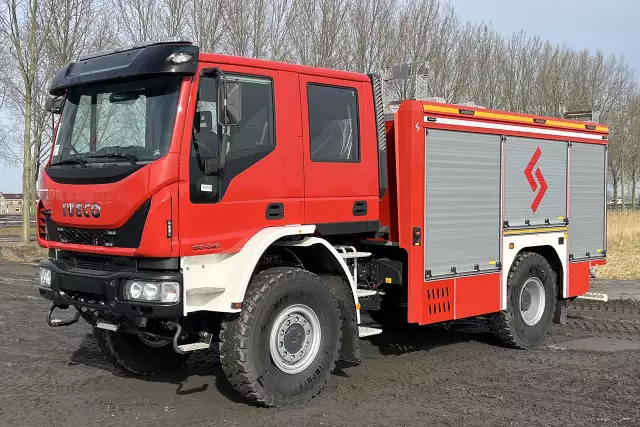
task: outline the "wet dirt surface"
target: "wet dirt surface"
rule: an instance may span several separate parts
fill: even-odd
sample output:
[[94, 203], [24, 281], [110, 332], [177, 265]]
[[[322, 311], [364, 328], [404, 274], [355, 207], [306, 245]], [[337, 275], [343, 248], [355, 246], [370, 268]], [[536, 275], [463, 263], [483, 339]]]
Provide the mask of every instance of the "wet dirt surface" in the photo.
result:
[[193, 358], [180, 375], [142, 380], [124, 375], [107, 364], [96, 348], [89, 326], [80, 323], [66, 328], [50, 328], [44, 323], [48, 304], [36, 292], [37, 271], [34, 267], [0, 263], [0, 426], [213, 426], [217, 425], [296, 426], [640, 426], [640, 301], [573, 302], [566, 327], [556, 325], [542, 348], [528, 351], [505, 349], [493, 343], [482, 320], [454, 324], [448, 331], [440, 326], [389, 331], [362, 343], [363, 365], [336, 371], [325, 391], [304, 406], [282, 409], [261, 409], [246, 405], [227, 386], [213, 351]]

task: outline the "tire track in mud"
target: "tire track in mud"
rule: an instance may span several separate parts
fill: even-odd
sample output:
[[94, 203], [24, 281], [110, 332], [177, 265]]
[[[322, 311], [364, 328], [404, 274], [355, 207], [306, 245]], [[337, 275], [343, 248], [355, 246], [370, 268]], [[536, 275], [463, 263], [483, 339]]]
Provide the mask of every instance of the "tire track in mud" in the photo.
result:
[[627, 337], [636, 340], [640, 340], [640, 303], [634, 301], [618, 300], [610, 301], [606, 303], [589, 301], [575, 300], [569, 307], [567, 323], [566, 327], [600, 335], [610, 336], [618, 338], [622, 338]]

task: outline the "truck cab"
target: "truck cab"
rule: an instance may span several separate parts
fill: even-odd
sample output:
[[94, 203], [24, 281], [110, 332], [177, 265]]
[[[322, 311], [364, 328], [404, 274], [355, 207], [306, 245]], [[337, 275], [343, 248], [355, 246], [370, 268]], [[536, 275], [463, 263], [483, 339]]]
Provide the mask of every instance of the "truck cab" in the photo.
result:
[[[331, 349], [327, 360], [334, 364], [338, 357], [357, 361], [357, 324], [360, 306], [353, 274], [339, 252], [349, 251], [338, 246], [376, 235], [379, 230], [379, 205], [382, 178], [378, 174], [378, 133], [372, 79], [367, 75], [204, 53], [187, 41], [151, 44], [91, 55], [63, 67], [55, 76], [49, 90], [61, 112], [51, 156], [41, 176], [43, 196], [38, 208], [38, 243], [49, 250], [49, 258], [41, 262], [40, 294], [53, 302], [48, 321], [51, 326], [63, 326], [82, 318], [94, 327], [99, 345], [108, 358], [131, 372], [142, 374], [174, 369], [191, 351], [208, 348], [221, 327], [247, 308], [247, 296], [261, 271], [271, 271], [270, 279], [300, 281], [296, 267], [315, 264], [312, 283], [322, 274], [336, 277], [316, 299], [331, 303], [336, 293], [341, 297], [340, 307], [290, 311], [316, 328], [305, 332], [320, 334], [320, 323], [331, 321], [335, 330], [305, 344], [317, 347], [303, 369], [274, 349], [272, 356], [280, 360], [281, 373], [291, 380], [327, 364], [319, 350], [321, 344]], [[69, 320], [55, 318], [54, 310], [74, 307], [77, 313]], [[337, 339], [340, 325], [352, 334], [343, 345]], [[318, 388], [322, 375], [301, 390], [307, 394]], [[306, 327], [280, 330], [296, 336]], [[286, 398], [276, 393], [269, 402]], [[301, 343], [299, 336], [289, 352]]]

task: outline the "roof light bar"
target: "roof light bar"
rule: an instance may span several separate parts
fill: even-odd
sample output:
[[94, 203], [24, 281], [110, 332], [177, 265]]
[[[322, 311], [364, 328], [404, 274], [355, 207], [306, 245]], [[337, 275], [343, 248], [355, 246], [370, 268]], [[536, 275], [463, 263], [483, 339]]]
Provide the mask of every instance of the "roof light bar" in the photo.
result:
[[182, 44], [191, 45], [192, 43], [191, 41], [185, 38], [179, 37], [170, 37], [170, 38], [159, 40], [145, 42], [113, 49], [109, 50], [92, 53], [87, 54], [79, 57], [78, 61], [82, 61], [112, 54], [141, 48], [150, 46], [168, 44]]

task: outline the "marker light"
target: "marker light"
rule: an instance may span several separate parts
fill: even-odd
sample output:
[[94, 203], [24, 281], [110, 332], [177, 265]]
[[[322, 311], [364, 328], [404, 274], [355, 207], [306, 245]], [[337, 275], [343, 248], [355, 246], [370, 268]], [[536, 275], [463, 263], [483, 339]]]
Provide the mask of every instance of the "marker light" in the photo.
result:
[[169, 58], [173, 63], [178, 64], [182, 64], [187, 62], [191, 60], [193, 56], [189, 53], [179, 52], [171, 55]]

